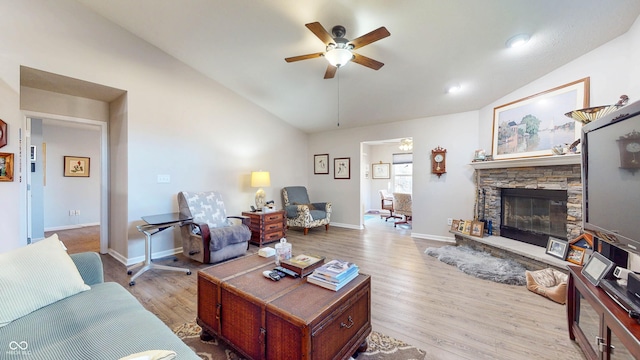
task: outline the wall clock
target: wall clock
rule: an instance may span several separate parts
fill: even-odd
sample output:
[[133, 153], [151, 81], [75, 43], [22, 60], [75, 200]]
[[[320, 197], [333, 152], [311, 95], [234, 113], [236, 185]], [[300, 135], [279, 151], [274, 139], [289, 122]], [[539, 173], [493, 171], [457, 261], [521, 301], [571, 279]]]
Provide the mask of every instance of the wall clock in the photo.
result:
[[446, 172], [446, 150], [439, 146], [432, 151], [432, 173], [435, 174], [439, 177]]
[[0, 119], [0, 148], [1, 148], [7, 145], [7, 135], [8, 137], [7, 130], [7, 125], [4, 121]]
[[635, 171], [640, 170], [640, 132], [635, 130], [623, 136], [622, 136], [617, 140], [620, 153], [620, 168], [628, 170], [635, 174]]

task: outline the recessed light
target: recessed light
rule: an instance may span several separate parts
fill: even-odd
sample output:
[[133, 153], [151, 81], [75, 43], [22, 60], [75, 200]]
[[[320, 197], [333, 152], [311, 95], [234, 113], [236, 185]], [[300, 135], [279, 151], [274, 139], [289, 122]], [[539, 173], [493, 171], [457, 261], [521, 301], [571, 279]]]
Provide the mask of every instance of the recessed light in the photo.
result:
[[461, 86], [458, 84], [456, 84], [451, 86], [447, 89], [447, 93], [456, 93], [460, 91], [461, 90]]
[[524, 45], [530, 40], [530, 36], [527, 34], [519, 34], [512, 37], [508, 40], [507, 39], [506, 45], [508, 48], [512, 48], [519, 47]]

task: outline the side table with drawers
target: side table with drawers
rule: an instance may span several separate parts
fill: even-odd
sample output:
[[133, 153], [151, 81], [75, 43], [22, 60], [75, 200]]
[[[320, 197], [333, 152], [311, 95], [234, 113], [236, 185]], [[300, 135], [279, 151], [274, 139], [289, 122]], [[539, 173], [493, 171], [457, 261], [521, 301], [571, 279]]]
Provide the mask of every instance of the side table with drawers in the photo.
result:
[[250, 242], [261, 247], [263, 244], [273, 242], [285, 237], [286, 223], [286, 218], [284, 209], [271, 212], [264, 212], [260, 211], [252, 212], [243, 212], [242, 215], [250, 218], [250, 228], [252, 235]]

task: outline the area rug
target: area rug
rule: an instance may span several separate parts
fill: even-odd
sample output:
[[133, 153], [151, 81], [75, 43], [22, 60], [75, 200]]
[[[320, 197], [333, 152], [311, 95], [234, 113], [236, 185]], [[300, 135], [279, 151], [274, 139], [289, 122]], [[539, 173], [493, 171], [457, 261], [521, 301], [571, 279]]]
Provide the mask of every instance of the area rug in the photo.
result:
[[523, 286], [526, 285], [525, 273], [526, 269], [519, 263], [511, 259], [503, 259], [495, 257], [488, 253], [483, 251], [475, 250], [467, 246], [455, 246], [448, 245], [438, 248], [428, 248], [424, 251], [429, 255], [435, 257], [442, 262], [455, 266], [465, 273], [483, 279], [489, 280], [500, 283]]
[[[358, 355], [357, 360], [423, 360], [426, 354], [424, 351], [398, 340], [374, 331], [367, 337], [368, 347], [367, 351]], [[231, 360], [239, 360], [244, 358], [239, 356], [229, 345], [215, 337], [210, 341], [201, 341], [200, 336], [201, 328], [193, 321], [179, 326], [173, 330], [175, 334], [204, 360], [222, 359]]]

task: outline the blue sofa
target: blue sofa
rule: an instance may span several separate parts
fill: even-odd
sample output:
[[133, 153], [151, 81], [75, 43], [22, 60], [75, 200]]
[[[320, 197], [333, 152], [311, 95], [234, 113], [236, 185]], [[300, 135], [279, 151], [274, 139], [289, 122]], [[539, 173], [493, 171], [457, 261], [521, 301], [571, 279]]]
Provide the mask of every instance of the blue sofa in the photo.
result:
[[27, 359], [31, 360], [50, 359], [118, 359], [137, 353], [152, 350], [170, 350], [176, 353], [176, 359], [201, 359], [187, 346], [159, 319], [140, 304], [137, 299], [119, 284], [111, 282], [104, 282], [102, 261], [97, 253], [82, 253], [70, 255], [86, 285], [90, 285], [90, 290], [83, 291], [50, 304], [19, 318], [0, 328], [0, 359]]

